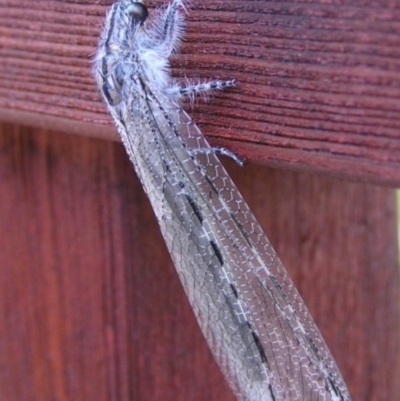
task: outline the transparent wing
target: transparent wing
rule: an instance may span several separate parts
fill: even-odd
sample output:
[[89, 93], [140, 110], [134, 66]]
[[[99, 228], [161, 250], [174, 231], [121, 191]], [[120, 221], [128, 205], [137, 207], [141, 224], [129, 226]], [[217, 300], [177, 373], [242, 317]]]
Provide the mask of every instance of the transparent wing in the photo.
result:
[[143, 88], [147, 92], [131, 100], [118, 111], [111, 110], [130, 158], [152, 204], [168, 248], [200, 326], [215, 357], [239, 400], [253, 401], [268, 400], [350, 400], [350, 396], [334, 361], [312, 318], [272, 247], [244, 200], [215, 155], [204, 151], [209, 145], [197, 127], [183, 110], [168, 99], [160, 103], [163, 95], [154, 96], [149, 88]]

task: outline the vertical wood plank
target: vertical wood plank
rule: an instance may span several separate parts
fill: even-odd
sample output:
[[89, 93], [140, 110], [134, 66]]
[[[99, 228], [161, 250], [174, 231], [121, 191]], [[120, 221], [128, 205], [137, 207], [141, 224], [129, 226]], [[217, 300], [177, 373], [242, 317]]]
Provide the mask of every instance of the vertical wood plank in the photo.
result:
[[[73, 400], [164, 400], [234, 400], [203, 340], [170, 261], [147, 200], [120, 144], [98, 140], [39, 132], [4, 124], [0, 138], [0, 384], [1, 399], [6, 401]], [[393, 189], [334, 180], [330, 178], [250, 166], [243, 168], [228, 163], [229, 170], [261, 222], [301, 292], [336, 358], [355, 400], [393, 400], [400, 391], [395, 379], [395, 364], [398, 353], [398, 297], [395, 204]]]

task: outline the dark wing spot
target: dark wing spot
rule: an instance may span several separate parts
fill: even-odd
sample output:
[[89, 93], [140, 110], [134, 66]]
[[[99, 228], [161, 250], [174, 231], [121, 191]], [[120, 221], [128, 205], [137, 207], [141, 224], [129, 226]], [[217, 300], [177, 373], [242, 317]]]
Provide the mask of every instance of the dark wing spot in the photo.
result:
[[192, 209], [195, 215], [201, 224], [203, 221], [203, 217], [201, 213], [200, 207], [197, 204], [189, 195], [185, 194], [186, 198]]
[[321, 358], [320, 353], [318, 348], [311, 337], [307, 334], [306, 338], [312, 350], [316, 356], [320, 361]]
[[263, 363], [267, 363], [267, 358], [265, 352], [258, 336], [254, 331], [251, 331], [254, 341], [260, 354], [261, 360]]
[[236, 299], [238, 299], [238, 292], [236, 288], [233, 284], [230, 284], [231, 289]]
[[276, 398], [273, 392], [271, 384], [269, 384], [269, 390], [273, 401], [276, 401]]
[[218, 190], [216, 188], [212, 182], [212, 181], [206, 174], [205, 178], [213, 191], [218, 197], [219, 195]]
[[221, 251], [220, 250], [216, 243], [214, 241], [210, 241], [211, 247], [212, 247], [215, 254], [221, 266], [223, 266], [224, 263]]
[[252, 244], [248, 235], [243, 226], [237, 219], [234, 214], [230, 213], [230, 215], [233, 221], [239, 230], [243, 237], [251, 248], [254, 245]]
[[[336, 396], [340, 396], [340, 399], [344, 401], [346, 399], [344, 399], [342, 394], [338, 388], [337, 387], [335, 382], [330, 378], [327, 379], [333, 391], [335, 392]], [[329, 392], [329, 389], [328, 390]]]

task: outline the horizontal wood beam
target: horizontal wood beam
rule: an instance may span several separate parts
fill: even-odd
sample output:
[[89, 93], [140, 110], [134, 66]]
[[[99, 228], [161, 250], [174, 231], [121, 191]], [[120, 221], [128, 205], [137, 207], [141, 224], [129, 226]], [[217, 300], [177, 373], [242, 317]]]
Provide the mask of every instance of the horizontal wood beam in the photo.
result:
[[[315, 0], [308, 2], [193, 0], [190, 5], [186, 35], [181, 51], [172, 62], [173, 76], [198, 80], [213, 78], [237, 78], [238, 87], [218, 95], [208, 103], [198, 101], [192, 114], [212, 143], [229, 147], [244, 158], [291, 169], [326, 172], [353, 180], [361, 180], [398, 185], [400, 180], [400, 10], [391, 0], [382, 0], [373, 3], [362, 0], [355, 0], [347, 5], [329, 3]], [[106, 10], [113, 1], [105, 0], [72, 2], [53, 0], [0, 0], [0, 119], [20, 123], [87, 135], [115, 138], [115, 130], [96, 90], [91, 74], [91, 63]], [[151, 1], [149, 6], [161, 5], [162, 1]]]

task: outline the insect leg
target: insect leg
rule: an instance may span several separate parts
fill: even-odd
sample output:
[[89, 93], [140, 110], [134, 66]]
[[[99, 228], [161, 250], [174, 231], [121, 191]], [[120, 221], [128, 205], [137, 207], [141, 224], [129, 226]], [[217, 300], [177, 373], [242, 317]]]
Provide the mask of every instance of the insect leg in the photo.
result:
[[192, 154], [196, 155], [197, 154], [217, 154], [226, 156], [230, 158], [235, 161], [238, 165], [243, 166], [244, 166], [244, 160], [242, 159], [238, 156], [232, 151], [226, 148], [222, 147], [211, 147], [209, 148], [204, 148], [192, 149]]
[[160, 14], [154, 24], [159, 34], [158, 44], [162, 49], [166, 57], [169, 57], [172, 52], [176, 49], [179, 43], [181, 36], [183, 32], [183, 24], [184, 20], [182, 15], [179, 11], [181, 7], [185, 11], [185, 0], [173, 0], [162, 14]]
[[177, 85], [167, 89], [167, 95], [174, 97], [180, 97], [187, 96], [191, 98], [196, 95], [202, 93], [211, 92], [215, 90], [222, 90], [226, 88], [235, 86], [237, 82], [233, 79], [224, 81], [223, 80], [219, 80], [198, 84], [185, 86], [181, 86]]

